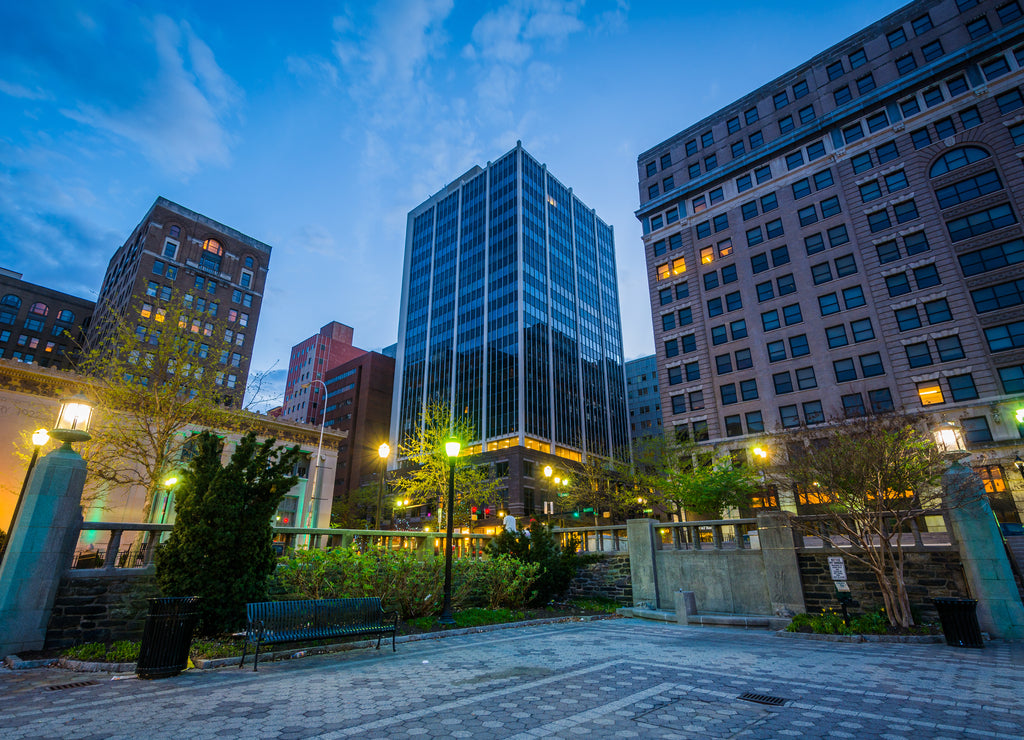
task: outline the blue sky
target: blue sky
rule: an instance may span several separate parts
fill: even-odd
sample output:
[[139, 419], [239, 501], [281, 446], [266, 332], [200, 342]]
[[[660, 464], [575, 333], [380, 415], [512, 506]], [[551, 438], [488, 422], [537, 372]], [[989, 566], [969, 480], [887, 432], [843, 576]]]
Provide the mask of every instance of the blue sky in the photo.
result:
[[406, 213], [468, 168], [497, 158], [519, 141], [615, 229], [626, 358], [654, 351], [640, 228], [632, 213], [638, 205], [636, 158], [642, 152], [902, 5], [888, 0], [833, 2], [657, 2], [522, 0], [489, 3], [446, 0], [391, 0], [380, 2], [148, 2], [42, 2], [0, 4], [0, 27], [8, 29], [0, 53], [0, 266], [22, 272], [25, 280], [95, 299], [108, 259], [160, 194], [274, 246], [252, 370], [275, 369], [275, 393], [282, 393], [289, 348], [333, 319], [355, 327], [355, 344], [371, 350], [396, 342]]

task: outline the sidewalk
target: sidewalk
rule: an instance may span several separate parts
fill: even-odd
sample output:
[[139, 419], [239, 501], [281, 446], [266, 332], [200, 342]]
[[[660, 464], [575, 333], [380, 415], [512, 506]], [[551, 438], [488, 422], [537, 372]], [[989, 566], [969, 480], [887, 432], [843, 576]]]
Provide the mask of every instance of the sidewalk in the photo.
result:
[[[989, 643], [984, 650], [954, 649], [944, 645], [844, 644], [782, 640], [767, 632], [688, 627], [626, 619], [583, 623], [560, 623], [406, 643], [395, 653], [370, 649], [261, 665], [259, 673], [233, 668], [190, 672], [164, 681], [114, 680], [103, 674], [76, 674], [54, 669], [0, 670], [0, 694], [5, 700], [0, 725], [5, 740], [28, 738], [295, 738], [454, 737], [458, 738], [617, 737], [652, 738], [827, 738], [1019, 738], [1024, 736], [1024, 704], [1020, 692], [1024, 645]], [[747, 692], [784, 701], [779, 707], [740, 699]], [[98, 682], [48, 691], [46, 685]]]

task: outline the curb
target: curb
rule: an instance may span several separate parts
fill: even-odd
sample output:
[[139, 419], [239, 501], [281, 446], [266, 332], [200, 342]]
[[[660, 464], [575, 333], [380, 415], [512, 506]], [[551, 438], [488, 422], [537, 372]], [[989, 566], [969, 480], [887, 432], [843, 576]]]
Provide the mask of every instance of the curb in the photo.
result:
[[3, 665], [12, 670], [24, 670], [50, 666], [56, 664], [58, 659], [54, 658], [33, 660], [22, 660], [17, 654], [12, 654], [4, 657]]
[[135, 673], [137, 664], [135, 662], [125, 663], [112, 663], [74, 660], [64, 657], [60, 657], [56, 662], [57, 667], [63, 668], [76, 672], [96, 672], [119, 673]]
[[930, 644], [943, 643], [945, 638], [941, 635], [847, 635], [788, 632], [784, 630], [779, 630], [774, 633], [777, 637], [841, 643], [877, 643]]

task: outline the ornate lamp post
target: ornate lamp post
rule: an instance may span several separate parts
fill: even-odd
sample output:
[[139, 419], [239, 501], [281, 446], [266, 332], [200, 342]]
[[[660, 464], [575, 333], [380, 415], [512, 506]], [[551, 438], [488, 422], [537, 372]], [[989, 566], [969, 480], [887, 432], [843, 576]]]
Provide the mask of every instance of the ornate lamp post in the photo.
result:
[[452, 549], [455, 472], [455, 464], [461, 448], [460, 442], [456, 439], [451, 439], [445, 443], [445, 451], [449, 461], [449, 482], [446, 509], [445, 566], [444, 598], [442, 614], [438, 620], [439, 624], [451, 625], [455, 624], [451, 606], [452, 567]]
[[376, 510], [376, 529], [381, 530], [381, 511], [384, 486], [384, 481], [386, 473], [386, 466], [390, 451], [388, 443], [382, 443], [378, 449], [378, 454], [381, 461], [381, 470], [379, 476], [379, 483]]

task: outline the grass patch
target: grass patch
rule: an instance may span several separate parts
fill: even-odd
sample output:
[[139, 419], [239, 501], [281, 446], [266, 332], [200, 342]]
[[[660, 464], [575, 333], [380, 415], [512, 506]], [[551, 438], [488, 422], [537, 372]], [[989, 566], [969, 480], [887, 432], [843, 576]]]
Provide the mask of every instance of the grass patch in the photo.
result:
[[614, 601], [609, 599], [591, 598], [578, 598], [568, 601], [569, 605], [573, 608], [588, 612], [593, 612], [605, 614], [615, 614], [620, 605]]
[[243, 640], [231, 638], [208, 640], [194, 640], [190, 647], [190, 656], [193, 660], [200, 659], [208, 659], [232, 657], [241, 657], [243, 650]]
[[102, 643], [86, 643], [69, 648], [63, 652], [61, 656], [69, 659], [90, 662], [121, 663], [137, 662], [139, 654], [140, 642], [123, 640], [115, 642], [110, 645]]
[[[498, 609], [468, 608], [454, 612], [455, 628], [463, 628], [518, 621], [524, 619], [524, 612], [504, 608]], [[437, 619], [436, 615], [407, 620], [409, 624], [422, 631], [429, 631], [436, 625]]]
[[935, 625], [919, 624], [906, 630], [892, 627], [883, 609], [850, 618], [850, 624], [846, 625], [840, 613], [831, 608], [826, 608], [819, 615], [805, 614], [797, 614], [786, 628], [786, 631], [819, 634], [854, 635], [879, 635], [902, 634], [920, 635], [937, 634]]

